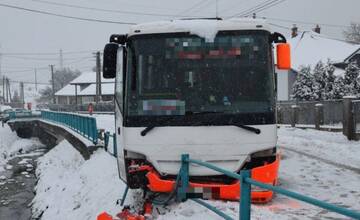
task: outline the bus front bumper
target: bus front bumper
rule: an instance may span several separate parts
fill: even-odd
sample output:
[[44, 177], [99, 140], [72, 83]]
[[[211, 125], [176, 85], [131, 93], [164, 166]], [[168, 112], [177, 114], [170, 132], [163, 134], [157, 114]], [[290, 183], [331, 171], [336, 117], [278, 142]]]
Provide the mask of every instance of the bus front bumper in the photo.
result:
[[[198, 183], [189, 181], [190, 189], [187, 191], [194, 197], [201, 197], [205, 199], [232, 200], [239, 200], [240, 194], [240, 182], [236, 181], [232, 184], [210, 183]], [[257, 181], [268, 184], [273, 185], [277, 185], [278, 172], [280, 160], [280, 156], [278, 155], [275, 161], [269, 164], [268, 164], [251, 169], [251, 178]], [[147, 186], [151, 192], [169, 193], [174, 190], [175, 184], [175, 180], [167, 180], [161, 179], [160, 175], [156, 171], [152, 170], [146, 174], [148, 181]], [[270, 201], [273, 196], [273, 192], [267, 190], [254, 187], [251, 193], [252, 203], [265, 203]]]

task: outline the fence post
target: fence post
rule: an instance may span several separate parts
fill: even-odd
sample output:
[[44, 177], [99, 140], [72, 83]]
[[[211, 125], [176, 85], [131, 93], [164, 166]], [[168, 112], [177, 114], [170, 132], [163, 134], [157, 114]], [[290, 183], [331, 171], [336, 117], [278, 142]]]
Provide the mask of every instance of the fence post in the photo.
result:
[[357, 97], [351, 96], [344, 96], [343, 99], [343, 133], [346, 137], [347, 135], [348, 140], [355, 140], [356, 138], [354, 121], [353, 112], [353, 105], [352, 101]]
[[249, 170], [242, 170], [244, 171], [240, 171], [241, 178], [240, 187], [240, 205], [239, 212], [240, 220], [250, 220], [251, 214], [251, 184], [250, 184], [246, 182], [246, 178], [251, 178], [251, 171]]
[[320, 130], [320, 125], [323, 125], [324, 121], [324, 108], [323, 104], [319, 103], [317, 104], [315, 104], [315, 129]]
[[295, 127], [296, 124], [298, 120], [298, 112], [299, 106], [295, 105], [292, 105], [291, 108], [291, 127]]
[[113, 139], [113, 153], [116, 158], [118, 156], [117, 151], [117, 140], [116, 133], [113, 133], [113, 137], [112, 135]]
[[189, 184], [189, 155], [187, 154], [183, 154], [181, 157], [181, 166], [180, 173], [177, 175], [180, 175], [179, 179], [180, 177], [179, 183], [180, 185], [177, 193], [178, 201], [183, 202], [187, 200], [187, 191]]
[[104, 145], [105, 151], [108, 151], [108, 147], [110, 135], [110, 132], [105, 132], [104, 135]]

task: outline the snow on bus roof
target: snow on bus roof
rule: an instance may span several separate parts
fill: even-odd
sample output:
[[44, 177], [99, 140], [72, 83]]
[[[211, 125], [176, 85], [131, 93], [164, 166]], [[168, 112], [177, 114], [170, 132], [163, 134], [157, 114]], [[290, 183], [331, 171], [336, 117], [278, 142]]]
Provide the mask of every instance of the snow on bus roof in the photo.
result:
[[[72, 85], [77, 84], [92, 84], [96, 83], [96, 73], [94, 72], [83, 72], [82, 74], [69, 83]], [[101, 76], [101, 82], [104, 83], [113, 83], [114, 81], [114, 79], [106, 79]]]
[[204, 38], [208, 41], [213, 41], [218, 31], [229, 30], [266, 30], [270, 31], [270, 28], [265, 19], [239, 18], [235, 18], [233, 19], [224, 20], [208, 19], [180, 20], [163, 21], [138, 24], [130, 27], [129, 36], [142, 34], [165, 33], [170, 33], [189, 32], [198, 36]]
[[292, 65], [292, 69], [299, 70], [301, 66], [309, 66], [313, 68], [319, 61], [326, 63], [329, 58], [331, 62], [342, 62], [355, 51], [360, 48], [360, 45], [353, 44], [340, 40], [329, 37], [328, 36], [311, 31], [306, 31], [296, 36], [298, 37], [290, 38], [288, 41], [291, 46]]

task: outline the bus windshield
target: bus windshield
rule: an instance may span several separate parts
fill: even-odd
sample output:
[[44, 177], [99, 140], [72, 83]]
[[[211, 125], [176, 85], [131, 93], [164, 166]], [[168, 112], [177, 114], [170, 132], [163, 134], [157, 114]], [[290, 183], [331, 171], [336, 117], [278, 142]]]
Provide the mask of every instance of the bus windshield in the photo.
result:
[[126, 111], [128, 116], [181, 116], [189, 114], [210, 112], [227, 114], [260, 113], [274, 112], [274, 88], [272, 50], [269, 41], [269, 33], [264, 31], [238, 31], [234, 32], [219, 32], [211, 43], [198, 36], [189, 34], [163, 34], [136, 36], [131, 38], [128, 46]]

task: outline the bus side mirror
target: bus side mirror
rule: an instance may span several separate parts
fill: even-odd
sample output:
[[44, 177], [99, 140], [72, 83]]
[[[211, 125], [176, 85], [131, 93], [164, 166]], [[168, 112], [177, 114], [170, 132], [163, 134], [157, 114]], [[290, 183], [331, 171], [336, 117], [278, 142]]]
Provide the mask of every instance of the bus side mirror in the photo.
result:
[[103, 77], [106, 78], [115, 78], [116, 74], [117, 57], [117, 53], [119, 46], [117, 43], [107, 43], [104, 49], [103, 60]]
[[287, 43], [281, 43], [277, 44], [277, 68], [283, 70], [287, 70], [291, 69], [291, 60], [290, 49], [290, 45]]

